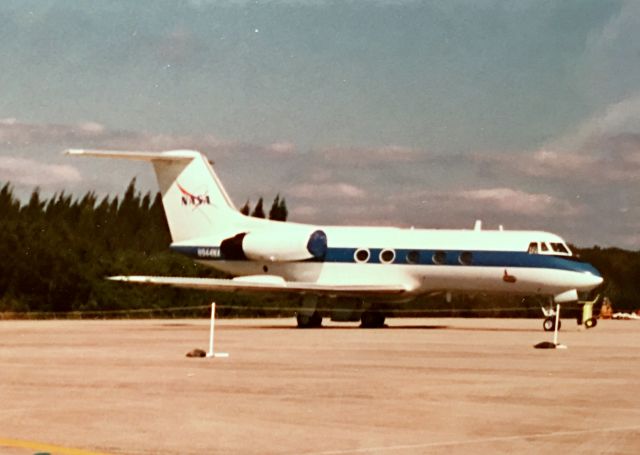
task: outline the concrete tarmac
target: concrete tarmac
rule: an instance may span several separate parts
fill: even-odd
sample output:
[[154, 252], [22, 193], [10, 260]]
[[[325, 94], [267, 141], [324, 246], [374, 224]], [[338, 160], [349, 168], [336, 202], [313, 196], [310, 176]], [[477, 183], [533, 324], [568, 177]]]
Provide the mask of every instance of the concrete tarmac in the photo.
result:
[[37, 452], [83, 455], [98, 453], [123, 454], [333, 454], [579, 453], [640, 454], [640, 321], [602, 321], [592, 330], [579, 329], [573, 320], [566, 319], [559, 338], [568, 350], [536, 350], [532, 345], [553, 338], [541, 329], [541, 320], [473, 319], [390, 319], [386, 329], [358, 329], [356, 324], [330, 323], [323, 329], [298, 330], [293, 319], [224, 320], [217, 322], [216, 349], [231, 354], [227, 359], [185, 358], [192, 348], [208, 349], [209, 320], [60, 321], [0, 321], [0, 454], [32, 454]]

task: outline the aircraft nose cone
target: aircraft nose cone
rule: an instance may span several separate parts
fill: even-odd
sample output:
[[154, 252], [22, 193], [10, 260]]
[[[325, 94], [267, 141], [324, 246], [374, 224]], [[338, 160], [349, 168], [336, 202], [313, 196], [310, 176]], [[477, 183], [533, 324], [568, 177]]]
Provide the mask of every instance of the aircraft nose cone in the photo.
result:
[[593, 287], [596, 287], [600, 285], [604, 282], [604, 278], [601, 276], [593, 276]]
[[593, 288], [600, 286], [604, 281], [604, 279], [600, 273], [596, 268], [589, 264], [587, 270], [585, 270], [586, 273], [589, 277], [588, 281], [590, 286]]

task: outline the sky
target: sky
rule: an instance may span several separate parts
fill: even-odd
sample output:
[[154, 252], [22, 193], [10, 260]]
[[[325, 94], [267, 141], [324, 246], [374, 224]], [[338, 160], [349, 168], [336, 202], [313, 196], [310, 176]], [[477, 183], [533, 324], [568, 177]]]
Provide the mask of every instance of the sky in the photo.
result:
[[44, 196], [63, 191], [77, 195], [94, 190], [99, 196], [121, 194], [134, 176], [142, 192], [158, 190], [151, 169], [147, 164], [62, 156], [67, 147], [136, 150], [196, 149], [208, 154], [237, 207], [263, 196], [268, 206], [277, 193], [286, 198], [291, 220], [319, 224], [351, 224], [471, 229], [478, 218], [486, 228], [551, 230], [578, 246], [614, 246], [640, 251], [640, 2], [619, 0], [446, 0], [440, 1], [356, 0], [140, 0], [134, 1], [4, 0], [0, 6], [0, 180], [11, 183], [17, 194], [26, 198], [36, 186]]

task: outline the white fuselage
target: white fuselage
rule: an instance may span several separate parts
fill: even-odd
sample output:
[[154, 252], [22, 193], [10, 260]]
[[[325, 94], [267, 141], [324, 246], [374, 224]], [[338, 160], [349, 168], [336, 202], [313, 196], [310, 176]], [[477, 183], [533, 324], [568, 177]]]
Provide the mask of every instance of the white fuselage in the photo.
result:
[[[370, 227], [321, 227], [292, 223], [284, 223], [256, 220], [246, 231], [261, 232], [261, 239], [272, 239], [274, 245], [299, 244], [298, 237], [306, 239], [310, 232], [318, 230], [326, 233], [327, 251], [324, 257], [304, 260], [280, 260], [269, 256], [247, 260], [227, 260], [223, 257], [198, 258], [197, 247], [215, 251], [220, 243], [213, 239], [208, 243], [192, 244], [195, 260], [235, 276], [275, 275], [290, 281], [340, 285], [379, 285], [403, 283], [409, 295], [447, 291], [555, 295], [573, 289], [580, 291], [590, 290], [602, 282], [600, 274], [592, 266], [575, 260], [561, 238], [551, 233], [535, 231], [471, 230], [437, 230]], [[545, 247], [548, 251], [527, 252], [532, 243]], [[560, 254], [552, 249], [551, 244], [564, 246], [566, 252]]]

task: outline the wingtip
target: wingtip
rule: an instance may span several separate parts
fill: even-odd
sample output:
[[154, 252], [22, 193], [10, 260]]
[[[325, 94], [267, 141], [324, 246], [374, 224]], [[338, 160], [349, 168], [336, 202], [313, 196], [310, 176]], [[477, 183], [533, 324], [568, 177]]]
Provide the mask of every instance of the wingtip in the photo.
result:
[[106, 277], [107, 280], [114, 281], [128, 281], [128, 277], [126, 276], [109, 276], [111, 277]]

